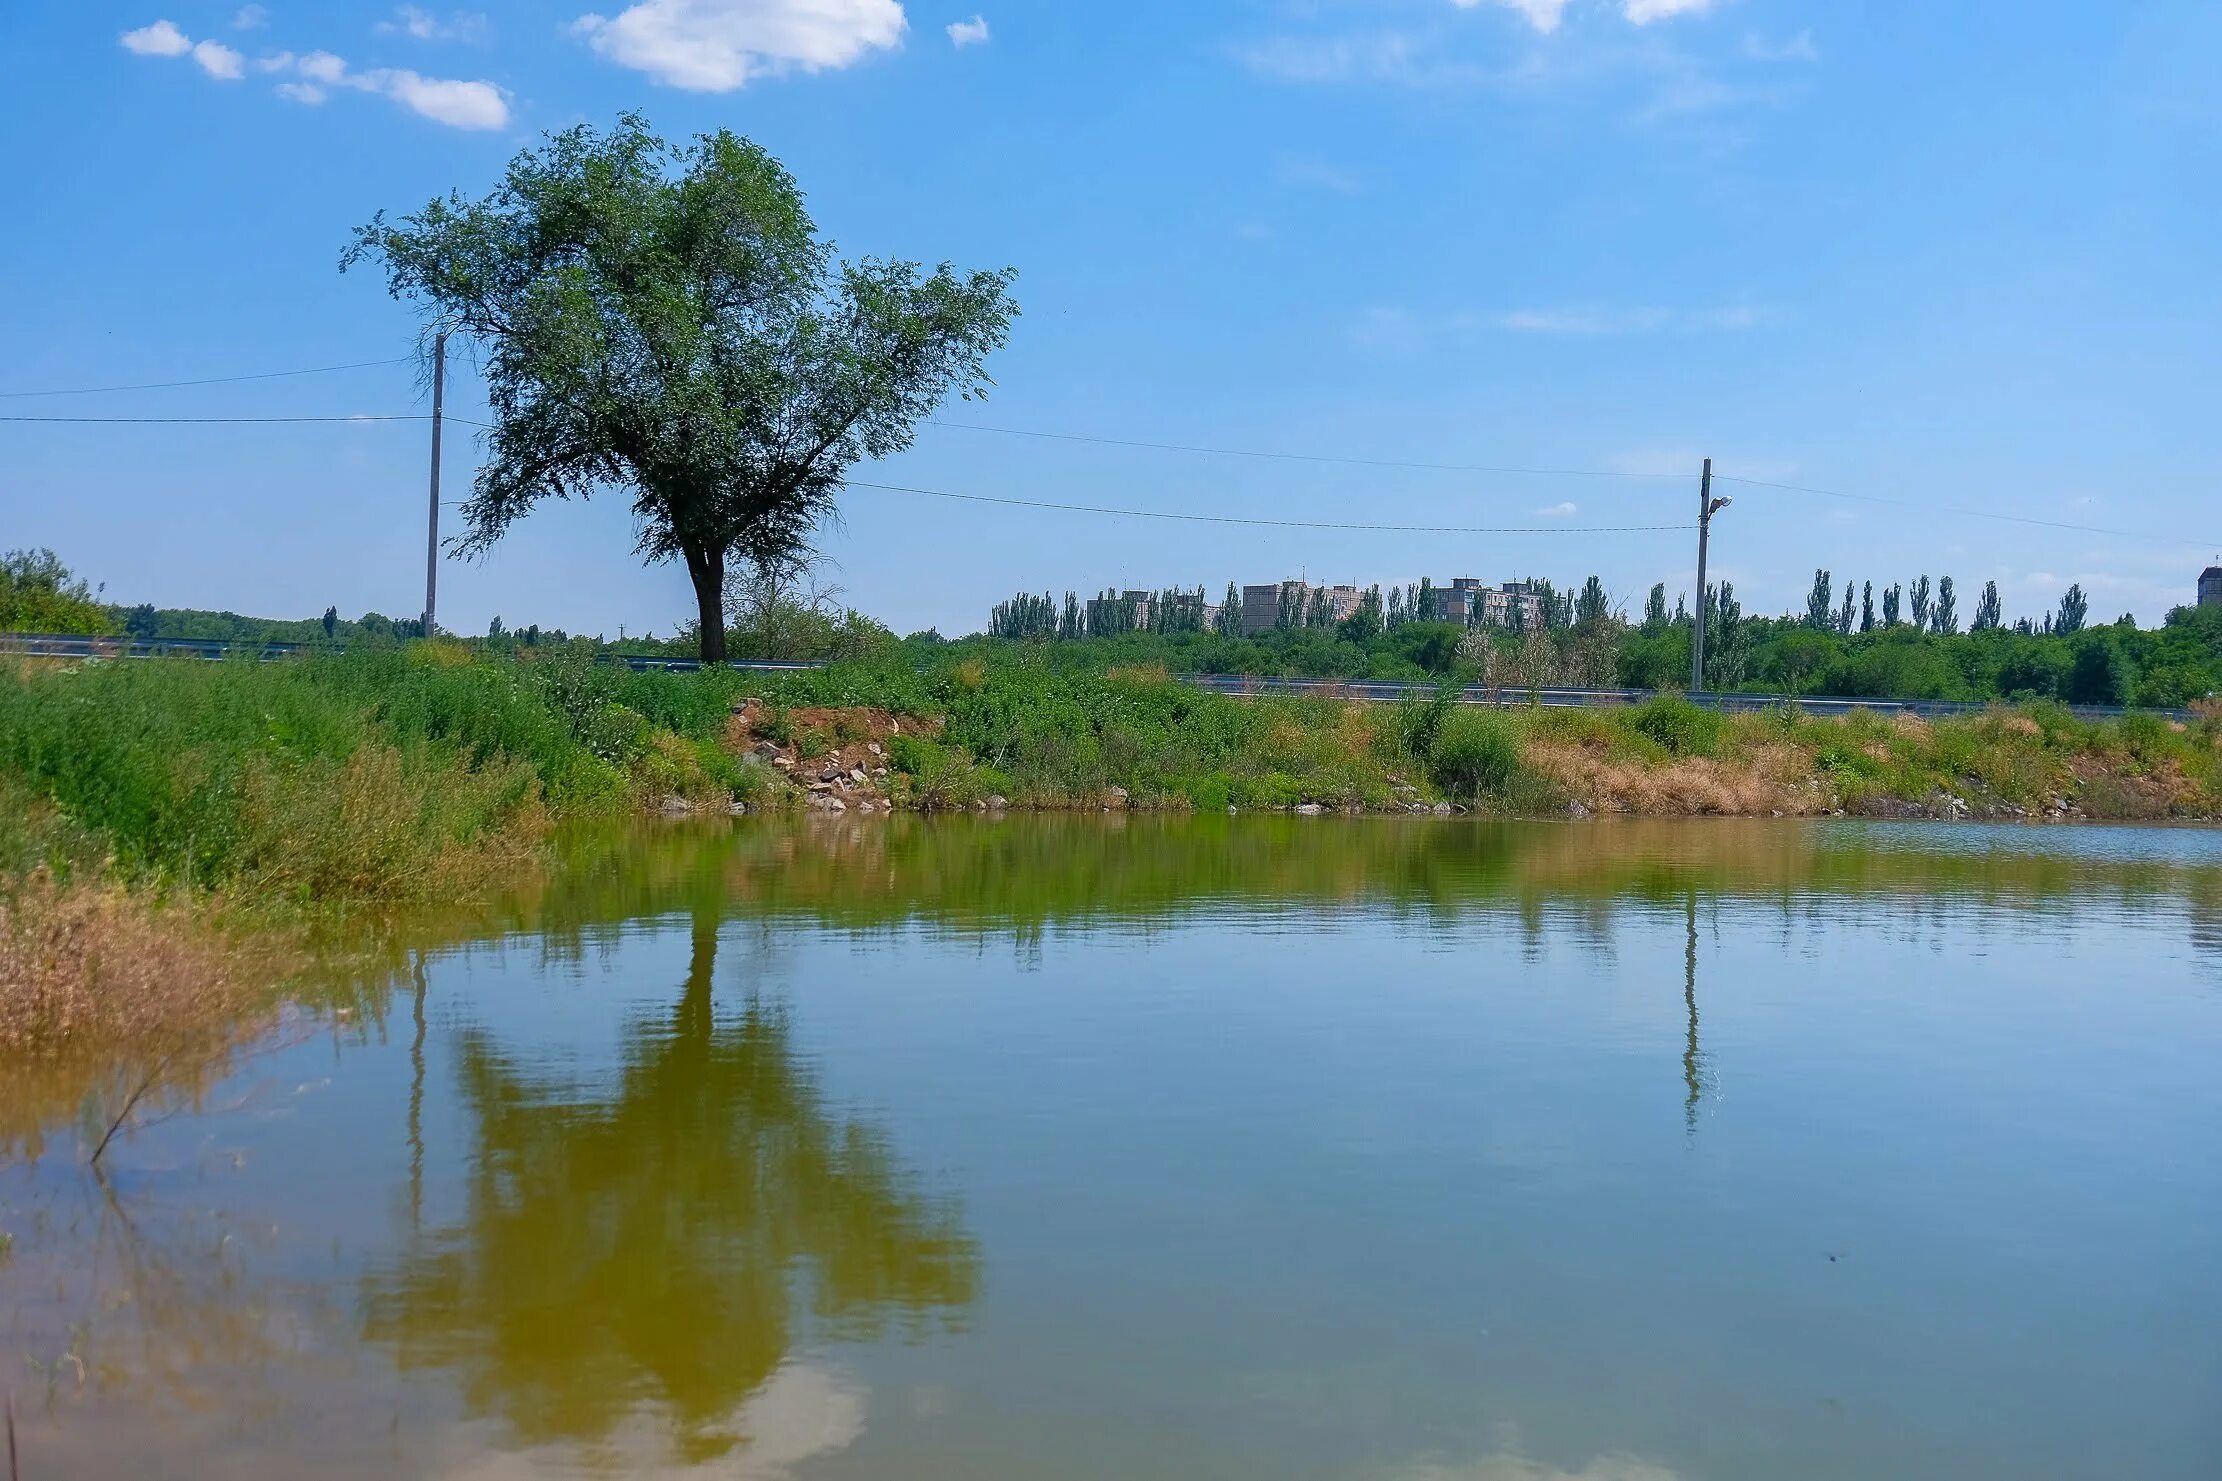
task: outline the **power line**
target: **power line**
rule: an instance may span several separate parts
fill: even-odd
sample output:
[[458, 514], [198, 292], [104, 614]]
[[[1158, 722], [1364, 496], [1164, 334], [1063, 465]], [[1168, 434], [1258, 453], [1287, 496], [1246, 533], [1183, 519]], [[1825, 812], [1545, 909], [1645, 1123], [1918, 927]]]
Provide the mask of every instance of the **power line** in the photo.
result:
[[1466, 464], [1355, 457], [1169, 443], [1078, 434], [1061, 433], [928, 419], [925, 424], [939, 428], [1125, 448], [1256, 459], [1428, 471], [1482, 473], [1503, 475], [1686, 480], [1689, 474], [1596, 469], [1546, 468]]
[[293, 416], [120, 416], [0, 415], [0, 423], [128, 425], [133, 424], [257, 424], [421, 422], [431, 420], [427, 414], [377, 414], [370, 415]]
[[1692, 526], [1677, 524], [1617, 526], [1534, 526], [1498, 527], [1444, 526], [1290, 520], [1131, 509], [962, 493], [849, 479], [843, 481], [846, 487], [906, 493], [961, 501], [1102, 515], [1261, 527], [1367, 532], [1449, 534], [1582, 534], [1687, 531]]
[[[1470, 464], [1371, 458], [1149, 441], [928, 419], [925, 424], [944, 429], [1123, 448], [1304, 463], [1516, 476], [1683, 480], [1680, 473]], [[1118, 516], [1271, 527], [1412, 533], [1547, 534], [1663, 532], [1688, 529], [1683, 525], [1462, 527], [1294, 521], [1120, 509], [957, 493], [849, 480], [852, 486], [970, 501]], [[1916, 500], [1719, 474], [1717, 480], [1760, 488], [2120, 538], [2153, 540], [2148, 533]], [[334, 416], [112, 416], [0, 415], [0, 423], [66, 425], [273, 425], [418, 422], [431, 420], [426, 414], [370, 414]], [[240, 383], [332, 373], [410, 363], [410, 356], [338, 365], [178, 381], [0, 393], [0, 399], [86, 395]], [[497, 430], [494, 425], [451, 414], [447, 419], [484, 430]]]
[[395, 357], [387, 359], [302, 369], [154, 383], [97, 386], [62, 389], [0, 392], [0, 399], [12, 399], [100, 394], [219, 385], [340, 372], [408, 363], [413, 357]]
[[1755, 487], [1891, 506], [1917, 508], [1924, 510], [2067, 531], [2141, 540], [2153, 540], [2158, 538], [2148, 533], [2057, 521], [1920, 500], [1866, 494], [1717, 474], [1715, 480]]

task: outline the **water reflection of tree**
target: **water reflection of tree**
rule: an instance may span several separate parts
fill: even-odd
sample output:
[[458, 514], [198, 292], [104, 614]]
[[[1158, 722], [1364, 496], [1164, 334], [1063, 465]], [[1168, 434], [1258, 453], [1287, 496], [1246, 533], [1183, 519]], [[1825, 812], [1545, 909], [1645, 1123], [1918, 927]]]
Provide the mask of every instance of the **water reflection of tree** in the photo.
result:
[[583, 1090], [534, 1073], [477, 1031], [459, 1038], [462, 1096], [477, 1124], [467, 1210], [459, 1223], [415, 1236], [402, 1256], [366, 1283], [367, 1334], [394, 1347], [403, 1366], [457, 1368], [470, 1410], [503, 1415], [527, 1443], [604, 1440], [645, 1402], [661, 1409], [682, 1457], [699, 1462], [738, 1443], [732, 1416], [808, 1332], [854, 1339], [878, 1334], [892, 1323], [915, 1333], [958, 1320], [978, 1292], [979, 1254], [952, 1214], [918, 1195], [877, 1134], [832, 1112], [792, 1045], [785, 1011], [754, 998], [723, 1014], [712, 1001], [716, 915], [696, 914], [690, 970], [676, 1009], [630, 1028], [621, 1073], [607, 1091]]

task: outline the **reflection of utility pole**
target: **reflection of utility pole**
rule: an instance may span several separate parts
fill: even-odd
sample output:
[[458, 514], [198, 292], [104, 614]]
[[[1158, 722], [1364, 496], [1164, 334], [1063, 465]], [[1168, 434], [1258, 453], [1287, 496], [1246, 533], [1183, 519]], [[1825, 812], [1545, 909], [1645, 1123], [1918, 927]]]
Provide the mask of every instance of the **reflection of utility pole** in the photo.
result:
[[412, 1235], [420, 1234], [423, 1196], [423, 1142], [421, 1121], [424, 1090], [426, 1023], [425, 1009], [428, 982], [423, 951], [414, 954], [414, 1034], [411, 1051], [412, 1079], [408, 1115], [408, 1139], [410, 1151], [410, 1206]]
[[1691, 891], [1687, 901], [1687, 940], [1685, 958], [1685, 999], [1687, 1014], [1687, 1037], [1683, 1063], [1686, 1092], [1685, 1109], [1686, 1134], [1694, 1135], [1702, 1087], [1701, 1068], [1702, 1060], [1699, 1041], [1699, 1018], [1695, 988], [1698, 950], [1695, 891]]

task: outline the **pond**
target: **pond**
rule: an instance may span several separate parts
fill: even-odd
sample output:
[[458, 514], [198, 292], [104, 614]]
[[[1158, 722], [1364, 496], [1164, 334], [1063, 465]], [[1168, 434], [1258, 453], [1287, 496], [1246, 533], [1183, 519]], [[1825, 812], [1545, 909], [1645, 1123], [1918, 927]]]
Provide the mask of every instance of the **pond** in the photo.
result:
[[573, 1476], [1042, 1481], [1191, 1477], [1365, 1481], [1781, 1481], [1785, 1478], [2212, 1478], [2222, 1440], [2222, 833], [1778, 821], [1519, 823], [1413, 819], [955, 817], [679, 826], [581, 842], [545, 882], [467, 918], [414, 926], [394, 969], [135, 1128], [92, 1177], [70, 1126], [20, 1144], [0, 1180], [0, 1329], [26, 1481], [118, 1476], [547, 1478]]

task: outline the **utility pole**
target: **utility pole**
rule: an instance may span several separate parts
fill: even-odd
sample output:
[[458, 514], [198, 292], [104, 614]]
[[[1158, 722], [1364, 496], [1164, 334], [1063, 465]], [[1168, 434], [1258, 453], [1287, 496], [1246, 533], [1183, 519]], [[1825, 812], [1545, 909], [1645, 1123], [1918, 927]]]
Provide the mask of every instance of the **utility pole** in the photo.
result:
[[1701, 480], [1699, 509], [1697, 577], [1693, 627], [1691, 694], [1701, 693], [1704, 689], [1704, 655], [1708, 606], [1706, 579], [1710, 517], [1729, 502], [1726, 498], [1715, 504], [1711, 496], [1712, 459], [1704, 459]]
[[446, 330], [442, 329], [436, 334], [434, 352], [426, 587], [422, 621], [423, 637], [433, 637], [435, 625], [444, 393]]

